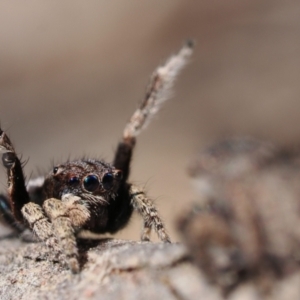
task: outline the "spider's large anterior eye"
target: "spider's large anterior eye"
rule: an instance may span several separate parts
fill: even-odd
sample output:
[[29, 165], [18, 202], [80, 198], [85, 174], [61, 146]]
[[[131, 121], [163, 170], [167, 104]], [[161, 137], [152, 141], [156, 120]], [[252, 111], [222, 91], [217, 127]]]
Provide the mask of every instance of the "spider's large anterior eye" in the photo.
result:
[[57, 173], [58, 169], [58, 167], [54, 167], [53, 170], [53, 174], [55, 175]]
[[68, 182], [70, 185], [75, 185], [79, 183], [79, 178], [75, 176], [73, 177], [71, 177]]
[[108, 190], [112, 188], [113, 187], [114, 179], [114, 178], [113, 174], [109, 173], [107, 173], [103, 176], [102, 180], [102, 184], [104, 189]]
[[86, 190], [92, 192], [96, 190], [99, 186], [99, 180], [97, 176], [95, 175], [89, 175], [85, 177], [83, 181], [83, 185]]

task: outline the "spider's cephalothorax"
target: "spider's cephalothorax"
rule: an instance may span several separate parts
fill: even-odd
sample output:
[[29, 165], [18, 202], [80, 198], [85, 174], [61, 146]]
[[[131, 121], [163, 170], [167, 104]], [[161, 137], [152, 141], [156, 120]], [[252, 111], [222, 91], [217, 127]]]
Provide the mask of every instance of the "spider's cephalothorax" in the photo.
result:
[[[45, 199], [53, 198], [65, 200], [77, 195], [80, 199], [79, 203], [91, 212], [90, 216], [81, 227], [85, 229], [93, 229], [94, 232], [102, 233], [103, 232], [114, 232], [118, 229], [122, 228], [128, 220], [132, 211], [129, 197], [122, 192], [121, 186], [127, 185], [122, 179], [122, 171], [116, 169], [104, 161], [91, 160], [82, 160], [69, 162], [65, 164], [54, 167], [51, 173], [47, 176], [43, 185], [43, 190], [45, 195]], [[109, 223], [108, 220], [113, 219], [121, 219], [115, 228], [114, 223]], [[119, 215], [117, 207], [122, 208]]]
[[119, 144], [112, 164], [97, 160], [87, 159], [67, 162], [56, 166], [45, 178], [41, 177], [30, 181], [26, 185], [21, 162], [17, 155], [11, 142], [5, 132], [0, 129], [0, 147], [4, 152], [2, 159], [3, 164], [7, 171], [8, 183], [8, 197], [0, 194], [0, 219], [10, 226], [17, 232], [21, 232], [29, 226], [39, 239], [43, 241], [68, 264], [71, 270], [75, 273], [79, 271], [78, 253], [76, 242], [77, 233], [82, 229], [86, 229], [96, 233], [113, 233], [124, 227], [128, 222], [134, 209], [142, 216], [144, 224], [141, 239], [145, 241], [149, 241], [151, 229], [155, 229], [161, 241], [170, 242], [169, 237], [153, 203], [142, 190], [127, 182], [129, 174], [131, 159], [137, 136], [156, 112], [162, 102], [168, 98], [170, 89], [176, 77], [187, 61], [192, 52], [192, 42], [187, 42], [177, 54], [170, 57], [165, 64], [157, 68], [152, 76], [144, 99], [129, 121], [124, 130], [122, 140]]
[[116, 169], [110, 165], [104, 162], [95, 160], [80, 160], [78, 161], [69, 162], [63, 165], [59, 165], [53, 168], [52, 172], [48, 175], [44, 183], [44, 188], [47, 199], [48, 197], [62, 198], [66, 194], [73, 194], [85, 199], [97, 197], [100, 202], [108, 203], [109, 197], [113, 197], [117, 192], [122, 176], [122, 172]]

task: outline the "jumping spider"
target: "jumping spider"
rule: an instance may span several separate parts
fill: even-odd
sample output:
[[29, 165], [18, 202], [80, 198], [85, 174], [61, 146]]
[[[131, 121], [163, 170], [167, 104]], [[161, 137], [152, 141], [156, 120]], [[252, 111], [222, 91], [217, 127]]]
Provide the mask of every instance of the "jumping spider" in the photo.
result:
[[97, 233], [114, 233], [126, 226], [134, 209], [142, 216], [144, 225], [141, 237], [141, 241], [149, 241], [151, 229], [154, 228], [160, 240], [164, 242], [171, 242], [169, 237], [154, 205], [141, 189], [127, 182], [129, 175], [131, 159], [137, 136], [157, 111], [161, 103], [167, 99], [171, 88], [177, 75], [186, 63], [192, 52], [192, 42], [187, 42], [176, 55], [171, 56], [164, 65], [157, 68], [151, 78], [145, 97], [125, 127], [122, 140], [119, 144], [112, 164], [92, 159], [87, 159], [71, 161], [55, 166], [47, 176], [34, 181], [30, 181], [26, 185], [21, 162], [8, 136], [0, 128], [0, 147], [3, 152], [2, 161], [7, 171], [8, 183], [8, 196], [0, 196], [0, 210], [3, 220], [15, 230], [21, 232], [26, 228], [31, 228], [39, 240], [43, 241], [56, 253], [60, 255], [74, 273], [79, 272], [78, 251], [76, 242], [78, 231], [85, 229]]

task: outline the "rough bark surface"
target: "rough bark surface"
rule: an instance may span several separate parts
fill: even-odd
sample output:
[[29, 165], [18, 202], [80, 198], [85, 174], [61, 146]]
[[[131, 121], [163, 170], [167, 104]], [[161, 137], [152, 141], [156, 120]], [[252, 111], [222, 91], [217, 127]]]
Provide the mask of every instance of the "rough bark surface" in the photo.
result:
[[11, 299], [123, 299], [198, 299], [201, 294], [207, 299], [219, 299], [217, 291], [209, 286], [201, 274], [189, 260], [187, 252], [181, 244], [165, 244], [143, 243], [123, 240], [107, 239], [99, 241], [80, 241], [82, 272], [78, 275], [72, 274], [69, 270], [53, 259], [43, 244], [29, 244], [23, 243], [17, 239], [6, 239], [1, 241], [0, 260], [0, 299]]
[[100, 241], [96, 246], [94, 242], [86, 243], [80, 247], [82, 254], [82, 261], [86, 260], [79, 275], [73, 275], [69, 270], [50, 259], [49, 255], [42, 244], [29, 244], [23, 243], [16, 239], [9, 239], [1, 242], [0, 259], [0, 299], [4, 300], [13, 299], [69, 299], [127, 299], [181, 299], [203, 299], [208, 300], [235, 299], [299, 299], [300, 293], [300, 272], [293, 273], [277, 281], [271, 293], [264, 294], [258, 286], [256, 281], [247, 281], [237, 286], [230, 294], [225, 295], [218, 286], [208, 282], [204, 274], [196, 268], [189, 258], [186, 250], [182, 244], [163, 244], [141, 243], [129, 241], [108, 239]]

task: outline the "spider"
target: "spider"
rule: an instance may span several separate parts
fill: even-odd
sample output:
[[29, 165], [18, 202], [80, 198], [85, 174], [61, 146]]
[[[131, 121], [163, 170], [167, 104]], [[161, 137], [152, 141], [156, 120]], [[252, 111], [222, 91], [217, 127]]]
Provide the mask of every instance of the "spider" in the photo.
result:
[[131, 160], [137, 137], [160, 107], [161, 103], [168, 99], [171, 88], [180, 70], [184, 67], [192, 53], [193, 43], [189, 40], [183, 46], [178, 53], [172, 56], [161, 66], [156, 69], [152, 75], [144, 98], [125, 127], [122, 140], [118, 145], [112, 164], [97, 159], [86, 159], [71, 161], [54, 166], [51, 172], [44, 177], [29, 181], [26, 186], [21, 160], [17, 155], [14, 147], [6, 133], [0, 127], [0, 147], [3, 152], [2, 159], [3, 165], [7, 171], [8, 185], [8, 196], [1, 195], [0, 200], [0, 211], [2, 215], [2, 219], [16, 231], [21, 232], [30, 227], [39, 240], [45, 242], [47, 246], [60, 256], [73, 273], [78, 273], [80, 269], [77, 242], [78, 233], [82, 230], [88, 230], [95, 233], [114, 233], [126, 226], [134, 210], [138, 212], [143, 219], [142, 241], [150, 241], [151, 228], [154, 228], [160, 240], [169, 243], [170, 238], [160, 217], [151, 199], [148, 198], [143, 190], [128, 182]]

